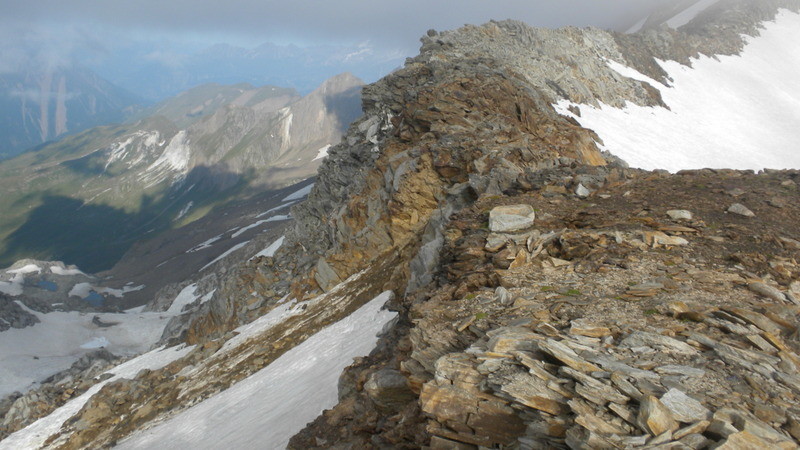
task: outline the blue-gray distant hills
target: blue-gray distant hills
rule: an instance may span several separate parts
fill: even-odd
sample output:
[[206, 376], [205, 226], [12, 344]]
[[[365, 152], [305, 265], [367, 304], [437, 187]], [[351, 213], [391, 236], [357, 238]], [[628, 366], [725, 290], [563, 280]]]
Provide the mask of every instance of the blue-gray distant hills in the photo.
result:
[[0, 159], [11, 157], [29, 148], [71, 133], [77, 132], [102, 124], [121, 122], [142, 101], [137, 96], [107, 81], [88, 69], [72, 67], [37, 70], [24, 70], [12, 73], [0, 73]]

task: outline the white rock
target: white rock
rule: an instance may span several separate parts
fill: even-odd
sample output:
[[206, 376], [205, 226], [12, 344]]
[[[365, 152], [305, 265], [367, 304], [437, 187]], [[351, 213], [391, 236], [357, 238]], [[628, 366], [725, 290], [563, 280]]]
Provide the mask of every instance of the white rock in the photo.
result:
[[524, 205], [499, 206], [492, 209], [489, 215], [489, 227], [492, 232], [511, 232], [523, 230], [529, 228], [533, 225], [535, 218], [535, 213], [532, 206]]
[[739, 203], [735, 203], [728, 208], [727, 211], [734, 214], [741, 215], [747, 217], [754, 217], [755, 215], [753, 212], [743, 205]]
[[661, 403], [665, 405], [670, 411], [675, 419], [684, 423], [695, 423], [710, 417], [711, 412], [698, 401], [688, 396], [678, 389], [672, 388], [660, 398]]
[[588, 197], [591, 193], [588, 188], [579, 183], [576, 189], [575, 188], [575, 193], [578, 197], [583, 198], [584, 198]]
[[690, 211], [686, 210], [670, 210], [665, 213], [673, 220], [692, 220], [693, 215]]

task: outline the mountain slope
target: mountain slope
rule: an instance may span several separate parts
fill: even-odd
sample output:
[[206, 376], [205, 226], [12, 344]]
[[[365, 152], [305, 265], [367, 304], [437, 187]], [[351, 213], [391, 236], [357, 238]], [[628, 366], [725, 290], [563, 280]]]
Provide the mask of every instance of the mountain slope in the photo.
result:
[[[800, 67], [800, 50], [783, 44], [800, 38], [800, 20], [796, 14], [782, 11], [773, 22], [766, 22], [756, 38], [749, 38], [741, 53], [734, 55], [701, 56], [692, 59], [689, 67], [673, 61], [658, 62], [668, 81], [657, 81], [612, 59], [607, 62], [621, 76], [645, 83], [660, 94], [665, 106], [659, 109], [629, 103], [623, 109], [601, 104], [597, 106], [580, 106], [567, 100], [559, 102], [559, 111], [598, 133], [605, 149], [622, 158], [633, 166], [649, 169], [661, 168], [673, 171], [692, 168], [782, 169], [800, 166], [800, 155], [795, 149], [795, 129], [800, 120], [800, 92], [796, 90], [796, 74]], [[649, 139], [656, 135], [664, 137], [658, 140]]]

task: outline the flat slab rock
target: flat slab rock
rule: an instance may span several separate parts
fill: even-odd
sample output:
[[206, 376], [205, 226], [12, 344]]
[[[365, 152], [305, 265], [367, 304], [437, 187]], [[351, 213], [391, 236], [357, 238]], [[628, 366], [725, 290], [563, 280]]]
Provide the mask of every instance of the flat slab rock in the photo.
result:
[[498, 232], [502, 233], [519, 231], [524, 230], [533, 226], [535, 218], [535, 212], [533, 206], [521, 204], [523, 205], [498, 206], [492, 209], [489, 215], [489, 227], [492, 232]]

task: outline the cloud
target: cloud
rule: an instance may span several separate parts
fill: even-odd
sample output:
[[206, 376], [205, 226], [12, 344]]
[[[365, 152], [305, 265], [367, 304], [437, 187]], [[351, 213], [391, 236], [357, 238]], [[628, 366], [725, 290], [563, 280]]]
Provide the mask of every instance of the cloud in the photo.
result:
[[167, 50], [156, 50], [144, 55], [143, 58], [146, 61], [158, 63], [165, 67], [175, 69], [183, 67], [189, 58], [188, 55]]
[[70, 26], [47, 27], [34, 24], [23, 24], [16, 22], [5, 26], [0, 18], [0, 74], [23, 71], [30, 68], [43, 69], [52, 69], [69, 66], [74, 61], [76, 52], [84, 52], [91, 51], [97, 53], [102, 51], [102, 46], [94, 36]]
[[492, 19], [518, 19], [536, 26], [591, 25], [609, 28], [634, 22], [653, 6], [676, 0], [411, 0], [402, 2], [351, 0], [145, 0], [123, 2], [113, 1], [77, 0], [66, 2], [62, 0], [5, 0], [2, 21], [20, 24], [72, 23], [81, 26], [99, 26], [144, 34], [207, 36], [236, 36], [257, 41], [298, 42], [358, 42], [369, 40], [379, 47], [403, 48], [416, 47], [418, 38], [428, 29], [451, 29], [467, 23], [480, 24]]
[[66, 101], [79, 97], [81, 94], [78, 92], [70, 92], [62, 93], [55, 91], [50, 91], [35, 89], [23, 89], [25, 90], [16, 89], [9, 92], [10, 97], [15, 98], [20, 98], [30, 102], [41, 103], [46, 100], [52, 100], [62, 98]]

